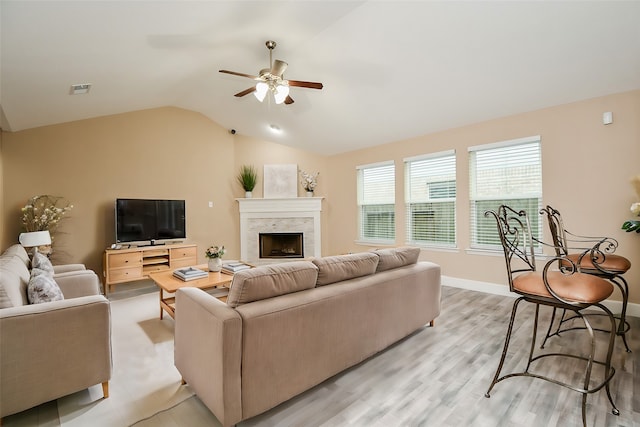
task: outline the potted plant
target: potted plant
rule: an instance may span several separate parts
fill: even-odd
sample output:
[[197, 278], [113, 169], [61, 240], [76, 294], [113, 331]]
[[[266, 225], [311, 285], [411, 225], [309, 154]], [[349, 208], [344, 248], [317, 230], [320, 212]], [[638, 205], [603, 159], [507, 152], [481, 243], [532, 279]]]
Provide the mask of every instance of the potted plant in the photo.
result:
[[243, 165], [240, 170], [239, 174], [237, 175], [237, 179], [245, 191], [245, 198], [252, 198], [252, 192], [256, 185], [257, 181], [257, 173], [253, 165]]
[[208, 259], [208, 269], [213, 272], [217, 272], [221, 271], [222, 265], [222, 257], [225, 252], [224, 246], [217, 246], [213, 245], [206, 249], [205, 255]]

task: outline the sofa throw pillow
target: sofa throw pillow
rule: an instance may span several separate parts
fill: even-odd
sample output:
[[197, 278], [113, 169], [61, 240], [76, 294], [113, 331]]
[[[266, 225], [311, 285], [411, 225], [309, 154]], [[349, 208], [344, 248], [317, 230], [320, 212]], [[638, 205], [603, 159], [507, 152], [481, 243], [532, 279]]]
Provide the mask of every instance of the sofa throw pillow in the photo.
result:
[[318, 274], [317, 285], [320, 286], [367, 275], [375, 274], [378, 261], [378, 256], [372, 253], [365, 252], [354, 254], [331, 256], [320, 258], [312, 259], [312, 261], [318, 268]]
[[234, 308], [242, 304], [291, 293], [315, 287], [318, 271], [315, 265], [307, 261], [296, 261], [293, 262], [263, 266], [235, 273], [232, 282], [227, 299], [227, 305]]
[[21, 260], [16, 257], [12, 257], [8, 260], [4, 259], [0, 260], [0, 282], [7, 296], [11, 302], [12, 306], [16, 307], [26, 305], [28, 304], [27, 289], [30, 278], [30, 273], [27, 267]]
[[17, 257], [23, 262], [25, 266], [29, 267], [29, 256], [26, 250], [22, 245], [18, 244], [14, 244], [8, 248], [4, 251], [3, 256]]
[[377, 267], [377, 272], [379, 272], [416, 263], [420, 254], [420, 248], [407, 246], [407, 247], [392, 248], [386, 249], [379, 249], [372, 252], [379, 256], [379, 261]]
[[36, 251], [33, 255], [31, 262], [32, 269], [39, 269], [44, 271], [52, 275], [54, 274], [54, 269], [52, 264], [48, 257]]
[[0, 309], [6, 308], [13, 307], [13, 304], [7, 293], [4, 288], [4, 284], [0, 283]]
[[31, 274], [31, 278], [28, 285], [27, 292], [29, 301], [31, 304], [35, 304], [60, 300], [64, 299], [62, 292], [58, 285], [50, 274], [43, 270], [37, 268], [33, 268]]

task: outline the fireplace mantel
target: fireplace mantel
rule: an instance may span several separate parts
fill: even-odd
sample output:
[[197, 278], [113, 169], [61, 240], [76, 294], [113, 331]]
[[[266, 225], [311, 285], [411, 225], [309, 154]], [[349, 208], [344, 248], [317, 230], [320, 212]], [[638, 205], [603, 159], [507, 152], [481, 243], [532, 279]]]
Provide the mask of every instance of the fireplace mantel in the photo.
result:
[[303, 232], [305, 256], [321, 257], [321, 222], [320, 217], [323, 197], [299, 197], [297, 198], [243, 198], [235, 199], [239, 202], [240, 225], [241, 259], [258, 265], [261, 261], [272, 262], [259, 259], [259, 232]]
[[240, 198], [236, 199], [239, 203], [240, 209], [240, 213], [247, 212], [287, 212], [294, 211], [301, 212], [321, 211], [321, 203], [324, 197], [298, 197], [296, 198]]

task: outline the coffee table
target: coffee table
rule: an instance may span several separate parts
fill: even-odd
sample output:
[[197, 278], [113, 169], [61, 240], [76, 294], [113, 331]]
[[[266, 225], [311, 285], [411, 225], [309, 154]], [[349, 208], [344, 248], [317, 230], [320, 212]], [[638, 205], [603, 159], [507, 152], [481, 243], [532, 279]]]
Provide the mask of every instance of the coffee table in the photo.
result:
[[[165, 297], [165, 292], [173, 294], [179, 289], [185, 287], [194, 287], [205, 290], [215, 288], [220, 288], [220, 291], [212, 295], [225, 302], [233, 277], [232, 275], [220, 272], [208, 272], [208, 276], [198, 279], [187, 281], [182, 280], [173, 276], [173, 269], [150, 273], [149, 276], [159, 288], [160, 319], [163, 319], [163, 314], [165, 310], [172, 318], [175, 318], [175, 296]], [[208, 267], [206, 263], [194, 267], [207, 271]]]

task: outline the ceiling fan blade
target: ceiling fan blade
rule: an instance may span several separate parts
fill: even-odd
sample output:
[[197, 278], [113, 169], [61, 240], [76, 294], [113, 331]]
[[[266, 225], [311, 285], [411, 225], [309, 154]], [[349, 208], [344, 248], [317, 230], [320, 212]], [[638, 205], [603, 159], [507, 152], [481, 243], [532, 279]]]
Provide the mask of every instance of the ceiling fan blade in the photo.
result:
[[316, 82], [311, 82], [292, 80], [288, 80], [289, 87], [290, 86], [299, 87], [303, 87], [315, 89], [322, 89], [324, 84]]
[[286, 62], [279, 60], [275, 60], [271, 69], [271, 74], [279, 77], [283, 77], [282, 76], [288, 65]]
[[289, 105], [295, 102], [290, 96], [287, 96], [284, 101], [284, 104]]
[[238, 97], [242, 97], [255, 91], [256, 91], [256, 87], [254, 86], [252, 86], [252, 87], [237, 93], [233, 96]]
[[224, 70], [219, 70], [220, 73], [224, 73], [238, 76], [245, 77], [252, 79], [259, 79], [259, 77], [247, 74], [232, 71]]

